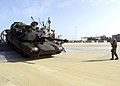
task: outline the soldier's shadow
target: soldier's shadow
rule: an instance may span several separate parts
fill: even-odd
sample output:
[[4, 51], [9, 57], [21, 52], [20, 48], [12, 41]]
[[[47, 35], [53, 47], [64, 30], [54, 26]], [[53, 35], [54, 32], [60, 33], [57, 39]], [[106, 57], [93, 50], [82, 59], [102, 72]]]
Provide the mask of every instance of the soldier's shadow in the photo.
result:
[[98, 62], [107, 61], [111, 61], [108, 59], [98, 59], [96, 60], [84, 60], [81, 62]]

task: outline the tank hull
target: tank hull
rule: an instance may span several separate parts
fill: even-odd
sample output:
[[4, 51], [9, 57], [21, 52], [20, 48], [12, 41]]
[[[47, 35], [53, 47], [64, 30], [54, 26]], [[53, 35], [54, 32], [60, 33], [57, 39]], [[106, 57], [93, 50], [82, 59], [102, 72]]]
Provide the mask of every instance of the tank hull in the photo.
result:
[[[38, 58], [42, 56], [51, 56], [52, 55], [61, 53], [62, 49], [63, 51], [62, 46], [55, 44], [55, 43], [48, 40], [47, 40], [41, 44], [42, 43], [28, 42], [22, 42], [9, 31], [7, 31], [6, 40], [8, 45], [9, 45], [14, 49], [19, 52], [22, 56], [29, 58]], [[38, 50], [35, 50], [36, 49]]]

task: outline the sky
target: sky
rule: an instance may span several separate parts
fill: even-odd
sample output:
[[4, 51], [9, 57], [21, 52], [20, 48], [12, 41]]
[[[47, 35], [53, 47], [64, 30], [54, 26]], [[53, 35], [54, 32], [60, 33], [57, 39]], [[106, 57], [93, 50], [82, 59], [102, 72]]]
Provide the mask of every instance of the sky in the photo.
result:
[[79, 39], [82, 37], [87, 37], [105, 35], [110, 37], [111, 36], [116, 34], [120, 34], [120, 0], [0, 0], [0, 32], [6, 29], [9, 29], [12, 23], [15, 22], [19, 22], [17, 21], [23, 22], [27, 24], [29, 24], [32, 22], [31, 17], [31, 16], [37, 21], [39, 21], [39, 17], [41, 21], [47, 21], [48, 17], [50, 17], [52, 23], [51, 24], [51, 28], [52, 28], [56, 31], [58, 35], [62, 35], [62, 38], [71, 39]]

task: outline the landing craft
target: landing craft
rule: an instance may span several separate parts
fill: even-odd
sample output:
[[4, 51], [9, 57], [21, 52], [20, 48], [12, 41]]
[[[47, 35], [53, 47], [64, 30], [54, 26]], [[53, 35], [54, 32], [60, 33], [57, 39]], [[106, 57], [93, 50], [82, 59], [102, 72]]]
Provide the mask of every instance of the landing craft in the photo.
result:
[[22, 56], [32, 58], [37, 58], [41, 56], [45, 56], [59, 54], [63, 51], [65, 51], [62, 45], [62, 43], [67, 42], [67, 40], [65, 39], [56, 39], [55, 36], [55, 30], [53, 30], [50, 28], [50, 24], [51, 22], [49, 17], [47, 22], [48, 24], [48, 26], [45, 26], [43, 22], [43, 24], [41, 28], [37, 27], [38, 23], [39, 22], [34, 21], [33, 17], [32, 16], [33, 22], [29, 25], [22, 22], [15, 22], [11, 25], [10, 29], [8, 29], [4, 30], [1, 34], [1, 38], [2, 42], [5, 42], [11, 47], [20, 53]]

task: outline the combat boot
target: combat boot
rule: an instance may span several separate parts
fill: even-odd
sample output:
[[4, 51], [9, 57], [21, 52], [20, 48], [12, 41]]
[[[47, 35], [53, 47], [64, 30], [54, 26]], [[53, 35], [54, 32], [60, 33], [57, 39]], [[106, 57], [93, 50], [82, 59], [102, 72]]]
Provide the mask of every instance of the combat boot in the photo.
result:
[[114, 58], [110, 58], [110, 60], [114, 60]]
[[116, 60], [120, 59], [118, 58], [118, 57], [114, 59]]

